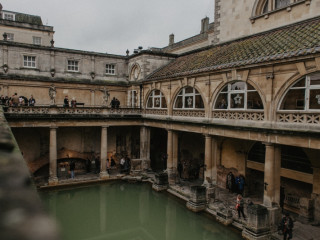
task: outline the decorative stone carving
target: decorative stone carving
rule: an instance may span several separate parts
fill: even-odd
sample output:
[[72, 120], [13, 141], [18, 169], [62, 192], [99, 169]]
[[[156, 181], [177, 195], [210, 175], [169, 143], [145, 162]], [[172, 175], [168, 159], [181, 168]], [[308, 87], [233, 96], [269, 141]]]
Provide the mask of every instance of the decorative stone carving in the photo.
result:
[[104, 106], [108, 106], [108, 102], [110, 95], [109, 91], [105, 88], [107, 87], [104, 87], [103, 90], [100, 91], [103, 92], [103, 104]]
[[49, 92], [50, 102], [51, 105], [57, 105], [55, 104], [56, 92], [56, 88], [53, 83], [49, 88]]
[[264, 121], [264, 112], [262, 111], [254, 111], [246, 112], [226, 111], [213, 111], [213, 118], [220, 119], [240, 120], [259, 121]]

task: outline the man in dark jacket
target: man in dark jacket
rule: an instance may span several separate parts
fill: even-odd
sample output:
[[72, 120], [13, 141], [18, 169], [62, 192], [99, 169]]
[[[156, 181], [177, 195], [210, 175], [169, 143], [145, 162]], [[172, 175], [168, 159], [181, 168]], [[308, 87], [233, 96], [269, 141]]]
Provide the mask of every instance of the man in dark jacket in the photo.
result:
[[74, 172], [75, 168], [75, 163], [73, 159], [70, 164], [70, 167], [71, 177], [73, 180], [75, 176]]
[[281, 229], [283, 233], [283, 240], [292, 239], [293, 222], [289, 214], [290, 213], [286, 213], [286, 215], [282, 218], [281, 225]]

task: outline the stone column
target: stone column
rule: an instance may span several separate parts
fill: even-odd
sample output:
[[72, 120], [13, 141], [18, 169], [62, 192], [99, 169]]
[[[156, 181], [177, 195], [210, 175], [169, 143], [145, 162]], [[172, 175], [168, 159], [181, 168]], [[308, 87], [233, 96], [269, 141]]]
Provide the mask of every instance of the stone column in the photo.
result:
[[173, 176], [170, 176], [174, 178], [174, 182], [176, 179], [177, 174], [178, 160], [178, 133], [176, 132], [172, 132], [172, 172]]
[[90, 90], [91, 94], [91, 103], [90, 101], [91, 106], [94, 106], [95, 104], [95, 90]]
[[173, 132], [172, 130], [168, 130], [167, 150], [167, 169], [169, 184], [174, 184], [175, 182], [175, 177], [173, 175]]
[[49, 153], [49, 182], [48, 180], [49, 185], [56, 185], [58, 184], [57, 171], [57, 142], [56, 135], [57, 127], [50, 127], [50, 134]]
[[101, 161], [100, 168], [100, 179], [104, 179], [109, 178], [109, 175], [106, 170], [107, 148], [107, 126], [102, 126], [101, 133], [101, 148], [100, 163]]
[[274, 144], [266, 143], [265, 146], [266, 146], [265, 157], [264, 181], [264, 193], [263, 204], [267, 207], [272, 207], [272, 202], [274, 202], [275, 198], [274, 194], [275, 180], [275, 148]]
[[212, 180], [212, 184], [215, 185], [216, 185], [217, 181], [217, 176], [218, 166], [221, 165], [220, 154], [220, 150], [218, 146], [218, 141], [216, 137], [211, 137], [212, 145], [212, 153], [211, 151], [212, 157], [212, 174], [211, 172]]
[[144, 170], [148, 169], [150, 165], [150, 129], [144, 126], [143, 125], [140, 129], [140, 153], [141, 165], [141, 169]]
[[276, 202], [279, 206], [280, 204], [280, 196], [281, 178], [281, 173], [280, 175], [281, 167], [281, 146], [277, 145], [275, 147], [275, 161], [274, 178], [275, 176], [274, 183], [274, 202]]
[[205, 138], [205, 165], [204, 180], [204, 184], [207, 185], [211, 185], [212, 181], [212, 138], [210, 135], [206, 135]]

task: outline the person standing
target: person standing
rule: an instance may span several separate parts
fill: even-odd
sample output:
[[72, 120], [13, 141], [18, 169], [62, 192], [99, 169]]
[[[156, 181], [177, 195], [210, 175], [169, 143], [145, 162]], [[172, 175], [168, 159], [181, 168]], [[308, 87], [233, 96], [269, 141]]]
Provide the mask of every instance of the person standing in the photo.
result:
[[31, 96], [28, 102], [29, 102], [29, 106], [34, 106], [36, 101], [35, 100], [33, 97], [33, 95], [31, 95]]
[[12, 101], [11, 99], [12, 103], [13, 108], [14, 107], [17, 107], [19, 104], [19, 98], [16, 92], [12, 97]]
[[240, 219], [241, 217], [241, 213], [244, 219], [246, 218], [246, 217], [244, 213], [244, 201], [241, 194], [239, 194], [237, 195], [236, 204], [236, 209], [238, 213], [238, 218]]
[[65, 96], [64, 101], [64, 105], [62, 106], [66, 107], [69, 107], [69, 103], [68, 96]]
[[74, 179], [75, 175], [74, 170], [75, 172], [75, 164], [74, 160], [71, 160], [70, 166], [71, 178]]
[[234, 192], [235, 180], [234, 176], [232, 172], [229, 172], [227, 176], [226, 183], [226, 187], [229, 191], [229, 192], [233, 193]]
[[283, 240], [287, 240], [292, 239], [293, 235], [292, 234], [293, 226], [293, 222], [289, 214], [290, 213], [286, 213], [284, 217], [282, 219], [281, 224], [281, 228], [283, 235]]

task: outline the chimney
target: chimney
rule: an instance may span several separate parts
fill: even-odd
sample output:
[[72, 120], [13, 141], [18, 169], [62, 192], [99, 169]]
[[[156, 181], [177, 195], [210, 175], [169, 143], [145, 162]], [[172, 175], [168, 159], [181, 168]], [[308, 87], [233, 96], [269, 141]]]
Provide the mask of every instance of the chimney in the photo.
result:
[[173, 45], [174, 43], [174, 34], [170, 34], [169, 37], [169, 46]]
[[207, 17], [201, 20], [201, 31], [200, 33], [202, 34], [207, 32], [209, 28], [209, 18]]

